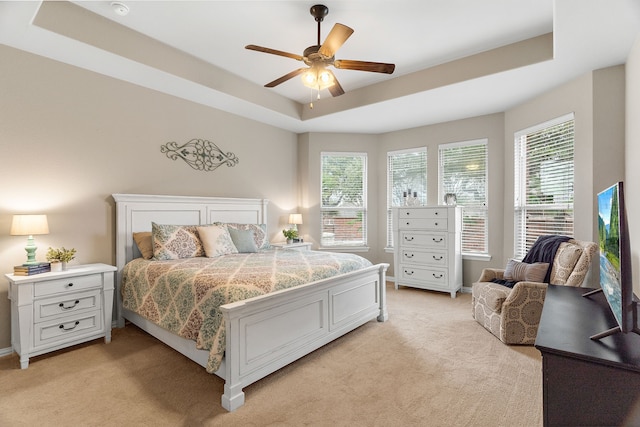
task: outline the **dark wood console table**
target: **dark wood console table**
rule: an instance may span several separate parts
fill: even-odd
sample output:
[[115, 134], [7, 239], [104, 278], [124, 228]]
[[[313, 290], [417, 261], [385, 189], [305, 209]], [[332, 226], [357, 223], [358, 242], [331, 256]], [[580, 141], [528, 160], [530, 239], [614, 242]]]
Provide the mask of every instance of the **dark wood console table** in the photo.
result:
[[587, 298], [581, 295], [590, 289], [549, 285], [546, 296], [535, 346], [542, 354], [544, 426], [572, 425], [587, 426], [640, 425], [640, 335], [632, 333], [624, 334], [618, 333], [597, 341], [591, 340], [589, 336], [617, 326], [603, 293], [598, 293]]

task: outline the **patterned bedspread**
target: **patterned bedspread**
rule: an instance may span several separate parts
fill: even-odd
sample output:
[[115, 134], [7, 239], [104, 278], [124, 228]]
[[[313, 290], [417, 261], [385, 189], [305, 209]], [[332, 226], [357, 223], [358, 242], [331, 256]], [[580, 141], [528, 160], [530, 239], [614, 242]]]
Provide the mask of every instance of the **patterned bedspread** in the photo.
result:
[[123, 306], [166, 329], [185, 338], [196, 341], [197, 348], [210, 350], [207, 371], [213, 373], [218, 369], [223, 357], [225, 344], [225, 324], [219, 307], [225, 304], [327, 278], [373, 265], [369, 261], [357, 255], [311, 251], [281, 250], [265, 250], [255, 253], [246, 253], [226, 255], [215, 258], [194, 258], [160, 261], [136, 259], [127, 264], [123, 270], [122, 288]]

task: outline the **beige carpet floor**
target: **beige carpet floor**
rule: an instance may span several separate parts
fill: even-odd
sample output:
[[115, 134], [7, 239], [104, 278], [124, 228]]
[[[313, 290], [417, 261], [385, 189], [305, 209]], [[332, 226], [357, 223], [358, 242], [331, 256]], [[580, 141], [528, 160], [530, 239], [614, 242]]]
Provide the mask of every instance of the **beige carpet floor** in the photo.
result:
[[385, 323], [371, 322], [273, 374], [245, 388], [245, 406], [230, 414], [219, 405], [224, 382], [132, 325], [114, 330], [112, 342], [107, 345], [101, 340], [33, 358], [27, 370], [20, 370], [17, 354], [0, 358], [0, 426], [389, 426], [542, 426], [541, 356], [534, 347], [507, 347], [473, 320], [469, 293], [453, 299], [448, 294], [405, 288], [396, 291], [388, 285], [389, 320]]

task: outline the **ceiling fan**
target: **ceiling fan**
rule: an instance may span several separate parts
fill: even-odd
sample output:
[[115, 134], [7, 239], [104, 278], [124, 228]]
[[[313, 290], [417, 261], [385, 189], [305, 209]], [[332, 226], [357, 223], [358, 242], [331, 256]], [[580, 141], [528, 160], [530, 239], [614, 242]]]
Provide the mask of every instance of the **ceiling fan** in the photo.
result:
[[321, 23], [330, 10], [324, 5], [315, 5], [310, 8], [310, 13], [317, 23], [317, 44], [306, 48], [302, 55], [295, 54], [255, 45], [246, 45], [246, 49], [287, 57], [304, 62], [308, 67], [299, 68], [265, 85], [270, 88], [274, 87], [302, 73], [302, 80], [305, 86], [318, 90], [318, 98], [320, 89], [328, 88], [332, 96], [336, 97], [345, 93], [334, 73], [326, 67], [331, 65], [338, 69], [344, 69], [392, 74], [395, 68], [394, 64], [385, 63], [335, 59], [335, 53], [352, 34], [354, 30], [340, 23], [336, 23], [327, 36], [323, 44], [320, 44], [321, 28]]

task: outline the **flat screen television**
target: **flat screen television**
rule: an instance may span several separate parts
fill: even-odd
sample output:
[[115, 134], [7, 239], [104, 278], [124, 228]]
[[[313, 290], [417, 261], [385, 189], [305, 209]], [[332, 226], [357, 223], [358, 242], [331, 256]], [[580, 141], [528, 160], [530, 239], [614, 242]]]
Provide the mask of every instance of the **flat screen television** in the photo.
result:
[[594, 290], [583, 295], [587, 296], [599, 292], [603, 292], [617, 322], [617, 326], [592, 336], [591, 339], [600, 339], [618, 332], [626, 333], [631, 332], [640, 333], [637, 324], [636, 300], [633, 293], [631, 261], [629, 238], [625, 209], [623, 183], [620, 181], [597, 194], [598, 210], [599, 266], [600, 289]]

